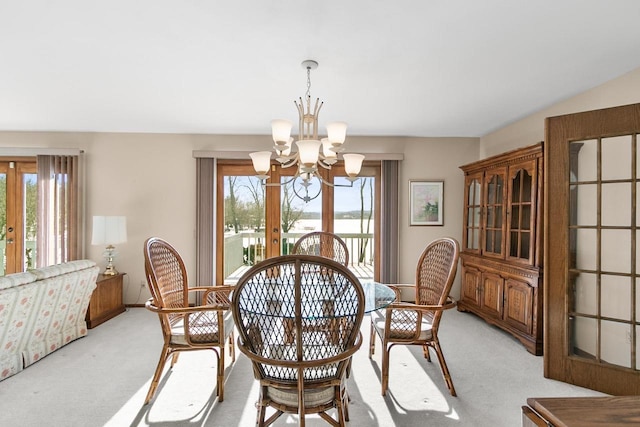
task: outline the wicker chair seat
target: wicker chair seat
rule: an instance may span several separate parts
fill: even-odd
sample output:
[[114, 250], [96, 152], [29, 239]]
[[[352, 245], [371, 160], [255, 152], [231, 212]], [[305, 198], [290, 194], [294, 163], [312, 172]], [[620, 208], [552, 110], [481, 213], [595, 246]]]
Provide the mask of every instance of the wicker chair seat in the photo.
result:
[[[219, 343], [219, 333], [217, 320], [218, 312], [214, 311], [204, 311], [196, 314], [192, 314], [189, 319], [188, 333], [185, 332], [185, 327], [183, 319], [178, 320], [171, 328], [171, 334], [170, 343], [176, 345], [204, 344], [211, 343]], [[223, 340], [229, 337], [234, 327], [233, 315], [231, 310], [227, 310], [223, 316], [225, 336]], [[190, 338], [187, 339], [187, 333]]]
[[[305, 407], [309, 408], [321, 406], [327, 404], [331, 404], [335, 397], [335, 392], [333, 386], [314, 389], [305, 389], [304, 396]], [[298, 396], [297, 389], [288, 390], [281, 388], [267, 387], [267, 394], [270, 399], [276, 403], [292, 407], [296, 407], [298, 404]]]
[[[393, 316], [390, 323], [390, 328], [387, 332], [387, 337], [392, 340], [432, 340], [432, 324], [426, 318], [422, 318], [422, 322], [420, 324], [419, 335], [416, 336], [417, 330], [415, 311], [413, 316], [404, 316], [400, 319], [396, 318], [399, 310], [393, 312]], [[370, 313], [372, 323], [377, 332], [382, 336], [385, 330], [386, 314], [386, 310], [379, 310]]]

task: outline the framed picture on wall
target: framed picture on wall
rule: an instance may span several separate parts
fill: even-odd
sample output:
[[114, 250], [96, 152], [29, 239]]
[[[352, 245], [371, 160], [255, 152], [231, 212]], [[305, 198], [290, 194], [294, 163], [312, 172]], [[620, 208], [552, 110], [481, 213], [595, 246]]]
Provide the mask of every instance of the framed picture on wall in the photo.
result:
[[444, 181], [420, 180], [409, 180], [410, 202], [410, 226], [427, 226], [434, 225], [439, 226], [443, 225], [443, 213]]

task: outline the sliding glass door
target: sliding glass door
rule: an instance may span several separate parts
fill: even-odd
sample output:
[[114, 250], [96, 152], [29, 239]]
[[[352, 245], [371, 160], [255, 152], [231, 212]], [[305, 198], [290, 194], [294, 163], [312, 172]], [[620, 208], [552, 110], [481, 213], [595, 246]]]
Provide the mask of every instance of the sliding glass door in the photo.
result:
[[[217, 172], [217, 234], [216, 259], [216, 283], [235, 283], [250, 266], [266, 258], [290, 253], [297, 239], [307, 233], [314, 231], [332, 231], [344, 239], [350, 250], [350, 267], [361, 278], [373, 279], [377, 277], [377, 235], [379, 231], [377, 217], [379, 199], [380, 165], [363, 166], [361, 177], [351, 185], [341, 167], [321, 171], [325, 179], [336, 187], [330, 187], [315, 180], [309, 188], [302, 187], [298, 181], [292, 181], [293, 168], [283, 169], [276, 167], [270, 172], [269, 184], [276, 182], [281, 184], [263, 186], [254, 175], [253, 167], [249, 161], [218, 161]], [[306, 195], [311, 199], [305, 202]]]

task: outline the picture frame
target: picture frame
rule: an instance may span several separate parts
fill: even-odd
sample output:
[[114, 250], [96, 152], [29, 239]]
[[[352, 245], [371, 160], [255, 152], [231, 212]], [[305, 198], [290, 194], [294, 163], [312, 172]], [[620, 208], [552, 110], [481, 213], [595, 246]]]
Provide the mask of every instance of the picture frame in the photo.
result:
[[442, 226], [444, 223], [443, 207], [444, 209], [444, 181], [440, 180], [409, 180], [410, 220], [410, 226]]

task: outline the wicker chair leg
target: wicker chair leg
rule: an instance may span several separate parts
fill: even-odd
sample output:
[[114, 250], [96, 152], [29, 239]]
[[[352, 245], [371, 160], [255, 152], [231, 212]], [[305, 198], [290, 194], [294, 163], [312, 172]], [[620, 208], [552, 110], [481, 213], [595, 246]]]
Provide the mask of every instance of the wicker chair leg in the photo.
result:
[[235, 354], [234, 337], [234, 332], [232, 331], [229, 337], [229, 348], [230, 354], [232, 358], [232, 363], [235, 363], [236, 358]]
[[160, 358], [149, 389], [144, 403], [146, 406], [153, 397], [158, 386], [160, 378], [165, 366], [166, 360], [169, 357], [170, 353], [169, 347], [165, 345], [161, 352]]
[[427, 359], [430, 363], [431, 361], [431, 359], [429, 351], [429, 346], [425, 344], [424, 346], [423, 344], [423, 354], [426, 360]]
[[179, 352], [174, 352], [176, 353], [173, 353], [171, 364], [171, 368], [173, 368], [173, 367], [178, 361], [179, 356]]
[[261, 404], [260, 400], [257, 404], [258, 408], [257, 413], [256, 426], [260, 427], [264, 427], [265, 425], [265, 421], [266, 409], [265, 405]]
[[222, 343], [223, 345], [220, 352], [216, 352], [218, 360], [217, 378], [218, 400], [221, 403], [224, 399], [224, 374], [225, 370], [224, 359], [225, 348], [224, 347], [224, 340]]
[[390, 348], [387, 344], [383, 342], [382, 365], [382, 379], [381, 377], [382, 396], [385, 396], [388, 387], [389, 373], [389, 358]]
[[436, 352], [441, 368], [444, 379], [450, 391], [451, 396], [457, 396], [453, 383], [452, 379], [447, 366], [443, 353], [438, 341], [434, 340], [433, 346]]
[[347, 422], [349, 421], [349, 407], [350, 397], [347, 390], [345, 388], [342, 393], [342, 401], [344, 416], [344, 421]]
[[370, 333], [370, 338], [369, 355], [370, 360], [375, 351], [375, 330], [373, 322], [371, 322]]

